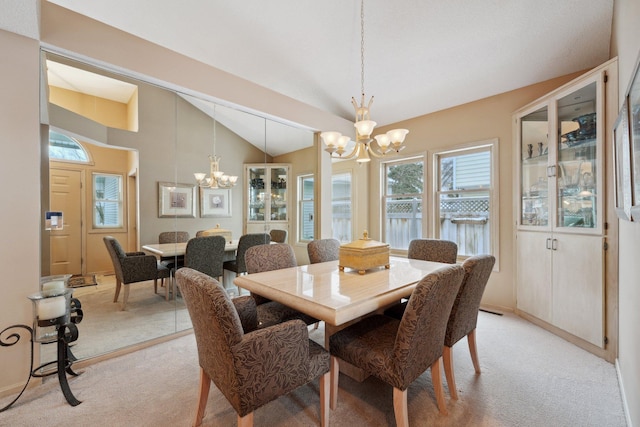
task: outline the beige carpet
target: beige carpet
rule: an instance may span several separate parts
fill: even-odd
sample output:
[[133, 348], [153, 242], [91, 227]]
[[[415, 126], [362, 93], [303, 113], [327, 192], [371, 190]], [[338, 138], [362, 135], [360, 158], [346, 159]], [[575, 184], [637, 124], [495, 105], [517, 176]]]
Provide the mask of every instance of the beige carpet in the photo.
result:
[[[453, 347], [460, 400], [447, 400], [449, 416], [438, 415], [429, 370], [412, 384], [408, 392], [409, 422], [412, 426], [565, 426], [621, 427], [626, 425], [614, 366], [513, 315], [498, 316], [480, 312], [477, 335], [480, 361], [483, 372], [479, 377], [474, 374], [465, 340]], [[71, 389], [83, 403], [76, 407], [69, 406], [62, 395], [56, 378], [47, 379], [44, 385], [27, 391], [13, 407], [0, 415], [0, 426], [189, 426], [196, 405], [198, 382], [198, 366], [194, 336], [189, 335], [124, 356], [88, 366], [79, 377], [70, 379]], [[372, 377], [359, 384], [341, 374], [338, 409], [331, 412], [331, 426], [394, 426], [391, 388]], [[256, 410], [255, 426], [313, 426], [319, 423], [318, 381]], [[236, 414], [216, 388], [212, 386], [204, 421], [204, 426], [231, 426], [236, 424]], [[320, 329], [310, 333], [319, 342], [324, 332]], [[11, 399], [0, 400], [0, 407]]]

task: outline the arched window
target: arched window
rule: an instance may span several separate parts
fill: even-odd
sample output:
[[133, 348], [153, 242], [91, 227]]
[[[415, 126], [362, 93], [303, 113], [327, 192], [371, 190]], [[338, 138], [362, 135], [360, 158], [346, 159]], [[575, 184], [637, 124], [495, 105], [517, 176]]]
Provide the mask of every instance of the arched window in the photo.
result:
[[49, 135], [49, 158], [53, 160], [79, 162], [89, 162], [89, 156], [82, 146], [75, 139], [60, 133], [50, 130]]

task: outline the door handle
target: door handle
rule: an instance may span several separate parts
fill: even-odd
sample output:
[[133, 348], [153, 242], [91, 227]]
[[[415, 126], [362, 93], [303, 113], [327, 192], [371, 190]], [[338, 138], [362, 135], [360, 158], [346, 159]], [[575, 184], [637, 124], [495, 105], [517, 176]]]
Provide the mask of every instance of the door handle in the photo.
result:
[[548, 238], [546, 240], [546, 249], [551, 249], [551, 240], [552, 239]]
[[555, 239], [552, 239], [552, 243], [551, 248], [553, 250], [557, 250], [557, 239], [553, 238]]

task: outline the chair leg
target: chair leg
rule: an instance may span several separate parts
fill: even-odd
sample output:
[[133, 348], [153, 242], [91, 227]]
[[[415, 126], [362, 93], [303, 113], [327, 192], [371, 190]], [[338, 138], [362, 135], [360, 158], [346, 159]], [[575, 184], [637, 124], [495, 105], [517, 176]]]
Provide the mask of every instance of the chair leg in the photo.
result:
[[319, 385], [320, 389], [320, 409], [321, 427], [328, 427], [329, 425], [330, 406], [329, 402], [330, 396], [330, 382], [331, 370], [320, 377]]
[[114, 303], [118, 301], [118, 299], [121, 287], [121, 281], [117, 279], [116, 280], [116, 285], [114, 299], [113, 301]]
[[330, 384], [331, 388], [330, 395], [330, 409], [335, 410], [337, 406], [338, 383], [339, 381], [339, 365], [338, 358], [334, 356], [331, 356], [330, 361]]
[[206, 407], [210, 389], [211, 379], [205, 372], [201, 367], [200, 369], [200, 382], [198, 402], [196, 410], [195, 418], [193, 422], [193, 427], [197, 427], [201, 425], [204, 416], [204, 412]]
[[124, 284], [124, 290], [123, 299], [122, 310], [123, 312], [126, 308], [126, 305], [128, 300], [129, 294], [129, 284]]
[[396, 422], [397, 427], [409, 427], [408, 418], [407, 395], [407, 388], [404, 391], [394, 387], [393, 390], [393, 401], [394, 411]]
[[154, 294], [157, 294], [157, 279], [154, 279]]
[[253, 427], [253, 412], [252, 412], [242, 417], [238, 416], [238, 418], [237, 423], [238, 427]]
[[452, 348], [445, 345], [443, 349], [443, 357], [445, 375], [449, 390], [451, 398], [454, 399], [458, 399], [453, 366], [453, 359]]
[[481, 371], [477, 352], [476, 339], [476, 330], [475, 328], [467, 335], [467, 339], [472, 360], [476, 373], [480, 375]]
[[434, 388], [436, 399], [440, 414], [444, 415], [448, 414], [445, 400], [444, 391], [442, 383], [442, 379], [440, 363], [441, 357], [440, 357], [431, 365], [431, 369], [432, 381]]

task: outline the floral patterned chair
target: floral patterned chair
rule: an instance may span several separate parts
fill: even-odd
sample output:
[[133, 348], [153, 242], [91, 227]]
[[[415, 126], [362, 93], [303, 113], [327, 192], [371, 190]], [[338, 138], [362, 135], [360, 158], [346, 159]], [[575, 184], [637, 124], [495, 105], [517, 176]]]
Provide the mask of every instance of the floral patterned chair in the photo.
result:
[[[251, 233], [242, 235], [238, 241], [238, 247], [236, 253], [235, 259], [226, 261], [223, 264], [223, 269], [234, 272], [236, 277], [239, 275], [247, 272], [245, 257], [246, 251], [251, 247], [256, 245], [267, 244], [271, 243], [271, 236], [266, 233]], [[238, 294], [240, 294], [240, 288], [238, 288]]]
[[114, 303], [117, 302], [122, 285], [124, 285], [124, 293], [123, 297], [122, 310], [126, 310], [129, 294], [129, 284], [134, 283], [152, 280], [154, 281], [154, 292], [157, 293], [157, 280], [161, 279], [164, 283], [164, 279], [170, 277], [170, 270], [165, 266], [158, 262], [155, 256], [147, 254], [143, 252], [125, 252], [117, 240], [111, 236], [105, 236], [103, 239], [113, 264], [116, 278], [116, 286], [115, 290]]
[[455, 343], [466, 336], [473, 365], [476, 373], [481, 373], [477, 352], [475, 335], [478, 313], [483, 293], [495, 263], [495, 257], [491, 255], [478, 255], [467, 258], [462, 265], [465, 271], [465, 275], [450, 314], [446, 332], [443, 353], [444, 369], [450, 394], [453, 399], [457, 399], [457, 392], [454, 373], [452, 348]]
[[382, 315], [373, 315], [332, 335], [329, 340], [331, 357], [331, 408], [335, 409], [337, 402], [339, 367], [339, 359], [363, 369], [366, 373], [376, 377], [392, 386], [395, 417], [397, 426], [408, 426], [407, 401], [407, 388], [417, 378], [430, 367], [437, 404], [441, 414], [446, 415], [447, 411], [442, 384], [440, 366], [443, 350], [447, 321], [464, 275], [464, 269], [459, 265], [451, 265], [437, 270], [427, 275], [418, 283], [409, 300], [407, 307], [401, 320]]
[[278, 243], [286, 243], [288, 231], [286, 230], [271, 229], [269, 233], [271, 238], [271, 241]]
[[[246, 251], [245, 258], [248, 274], [263, 272], [298, 266], [292, 247], [287, 244], [267, 244], [262, 245], [253, 246]], [[320, 321], [312, 317], [284, 305], [278, 302], [270, 300], [255, 293], [251, 293], [256, 302], [260, 327], [265, 327], [269, 326], [293, 319], [302, 319], [307, 325], [316, 324]]]
[[[164, 232], [160, 232], [158, 240], [159, 244], [174, 243], [181, 243], [188, 242], [190, 236], [188, 232], [184, 231], [168, 231]], [[170, 269], [181, 268], [184, 264], [184, 256], [176, 256], [173, 260], [169, 260], [161, 261], [162, 265], [163, 265]]]
[[185, 249], [184, 266], [201, 272], [215, 278], [219, 278], [223, 276], [223, 267], [225, 247], [226, 242], [224, 237], [220, 235], [197, 237], [189, 240]]
[[320, 401], [320, 425], [329, 426], [329, 353], [316, 343], [308, 339], [308, 331], [303, 321], [295, 320], [256, 330], [257, 320], [255, 302], [249, 295], [231, 300], [225, 290], [215, 279], [189, 268], [181, 268], [175, 275], [192, 322], [196, 339], [200, 369], [200, 382], [198, 404], [193, 425], [201, 426], [212, 380], [238, 414], [238, 426], [252, 426], [254, 411], [269, 402], [319, 377]]
[[339, 258], [340, 241], [332, 238], [325, 239], [316, 239], [308, 243], [307, 248], [309, 259], [311, 264], [319, 263], [329, 261], [338, 260]]

